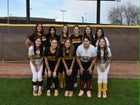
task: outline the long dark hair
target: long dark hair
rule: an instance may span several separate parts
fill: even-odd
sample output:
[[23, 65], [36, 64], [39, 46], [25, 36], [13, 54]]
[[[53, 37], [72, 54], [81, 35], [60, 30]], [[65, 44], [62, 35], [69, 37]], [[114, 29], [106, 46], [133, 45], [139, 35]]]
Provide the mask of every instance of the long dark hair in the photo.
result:
[[103, 39], [105, 42], [104, 51], [104, 55], [103, 56], [104, 60], [107, 60], [108, 58], [108, 52], [105, 38], [103, 37], [102, 36], [99, 40], [97, 50], [97, 61], [100, 61], [101, 59], [101, 48], [99, 44], [101, 39]]
[[[89, 25], [85, 27], [84, 33], [84, 37], [87, 36], [90, 38], [90, 41], [93, 46], [94, 44], [94, 42], [95, 40], [93, 36], [92, 29]], [[89, 37], [86, 33], [86, 29], [89, 28], [90, 30], [90, 35]]]
[[[36, 37], [34, 43], [34, 54], [37, 55], [36, 53], [37, 49], [35, 42], [37, 39], [40, 39], [41, 41], [42, 42], [42, 41], [40, 37]], [[43, 47], [42, 43], [41, 43], [40, 47], [39, 45], [40, 56], [43, 56]]]
[[[56, 40], [57, 44], [56, 51], [56, 55], [54, 56], [58, 56], [58, 42], [56, 38], [52, 38], [51, 41], [52, 42], [54, 40]], [[50, 47], [51, 47], [51, 46], [50, 45]]]
[[98, 35], [97, 34], [98, 30], [101, 30], [102, 34], [100, 37], [100, 38], [104, 37], [104, 32], [102, 28], [97, 28], [96, 32], [95, 33], [95, 43], [94, 44], [95, 46], [98, 39]]
[[84, 32], [84, 36], [87, 36], [86, 31], [87, 28], [91, 29], [90, 30], [90, 36], [93, 36], [92, 29], [89, 25], [87, 27], [86, 25]]
[[73, 28], [78, 27], [79, 31], [79, 35], [80, 33], [80, 28], [77, 24], [72, 28], [75, 29]]
[[63, 54], [63, 56], [66, 56], [66, 49], [65, 45], [66, 41], [70, 41], [70, 42], [69, 55], [67, 56], [73, 56], [74, 52], [74, 47], [71, 40], [68, 38], [67, 38], [64, 43], [63, 50], [62, 48]]
[[68, 39], [69, 35], [69, 28], [66, 24], [64, 25], [63, 25], [60, 35], [60, 42], [61, 42], [63, 38], [63, 33], [64, 35], [63, 30], [63, 29], [66, 25], [67, 29], [67, 33], [66, 34]]
[[50, 31], [51, 31], [52, 28], [55, 32], [54, 35], [56, 35], [56, 28], [54, 26], [50, 26], [48, 30], [48, 35], [51, 35]]
[[40, 25], [41, 25], [42, 29], [41, 33], [39, 34], [44, 35], [45, 35], [43, 25], [40, 23], [38, 23], [37, 25], [36, 23], [35, 30], [33, 33], [35, 35], [37, 35], [38, 31], [37, 30], [37, 26]]

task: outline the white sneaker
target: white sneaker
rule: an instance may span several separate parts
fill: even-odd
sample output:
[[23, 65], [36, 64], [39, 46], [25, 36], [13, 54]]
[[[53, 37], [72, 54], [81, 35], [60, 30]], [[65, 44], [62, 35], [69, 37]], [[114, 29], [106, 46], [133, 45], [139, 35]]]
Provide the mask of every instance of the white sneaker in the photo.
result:
[[78, 85], [77, 82], [75, 82], [74, 85], [75, 89]]

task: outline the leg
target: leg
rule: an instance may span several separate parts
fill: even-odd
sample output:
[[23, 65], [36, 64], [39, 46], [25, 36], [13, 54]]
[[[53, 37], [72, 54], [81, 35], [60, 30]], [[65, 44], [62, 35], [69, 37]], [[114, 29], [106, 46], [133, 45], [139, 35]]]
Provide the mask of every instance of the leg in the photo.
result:
[[31, 70], [33, 77], [32, 75], [33, 88], [33, 95], [36, 96], [37, 96], [38, 92], [36, 91], [38, 90], [37, 83], [37, 71], [36, 71], [34, 66], [30, 60], [30, 66]]
[[97, 97], [100, 98], [101, 98], [101, 94], [102, 86], [103, 78], [103, 74], [100, 70], [98, 66], [96, 66], [98, 77], [98, 92]]
[[91, 97], [91, 92], [92, 80], [92, 74], [88, 73], [90, 72], [88, 70], [86, 73], [86, 83], [87, 93], [87, 97]]
[[60, 88], [63, 88], [64, 86], [64, 77], [63, 70], [64, 72], [63, 68], [64, 69], [62, 60], [60, 61], [59, 70], [59, 76]]
[[58, 96], [59, 94], [58, 90], [59, 84], [58, 74], [57, 72], [57, 76], [54, 78], [53, 76], [53, 79], [55, 86], [54, 96]]
[[47, 84], [46, 82], [47, 86], [46, 84], [47, 90], [46, 95], [49, 96], [51, 96], [51, 92], [50, 89], [52, 81], [51, 83], [52, 79], [52, 77], [47, 77]]
[[74, 87], [77, 87], [77, 76], [79, 68], [77, 61], [75, 61], [74, 68], [74, 73], [73, 77], [74, 83]]
[[103, 73], [103, 98], [107, 98], [107, 92], [106, 94], [107, 88], [107, 79], [110, 67], [110, 65], [108, 65], [108, 66], [104, 72]]
[[66, 87], [65, 92], [65, 96], [68, 96], [69, 85], [69, 81], [68, 77], [66, 73], [66, 69], [65, 72], [65, 82], [66, 86], [65, 89]]
[[38, 72], [38, 83], [39, 87], [38, 91], [38, 95], [39, 97], [42, 93], [42, 87], [43, 81], [42, 76], [43, 68], [43, 64], [40, 66], [40, 70]]
[[69, 97], [72, 97], [73, 95], [73, 84], [74, 86], [73, 79], [73, 72], [68, 78], [69, 82], [68, 87], [69, 93]]
[[78, 96], [82, 96], [84, 94], [84, 90], [85, 80], [85, 71], [83, 71], [83, 74], [80, 74], [80, 91], [78, 95]]

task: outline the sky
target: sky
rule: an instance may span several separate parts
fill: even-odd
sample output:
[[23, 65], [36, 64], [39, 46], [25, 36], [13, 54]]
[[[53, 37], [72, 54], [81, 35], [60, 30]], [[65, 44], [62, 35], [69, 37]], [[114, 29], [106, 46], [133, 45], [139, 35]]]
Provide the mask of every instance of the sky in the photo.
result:
[[[70, 0], [30, 0], [30, 15], [31, 17], [48, 18], [52, 18], [57, 20], [55, 21], [63, 21], [63, 12], [61, 12], [61, 10], [65, 10], [64, 15], [64, 21], [69, 22], [82, 22], [82, 17], [84, 17], [84, 22], [89, 23], [96, 23], [96, 1], [88, 1]], [[101, 4], [101, 8], [100, 23], [107, 24], [109, 24], [108, 16], [108, 12], [112, 7], [116, 7], [120, 5], [124, 5], [128, 2], [132, 3], [133, 4], [138, 5], [138, 0], [118, 0], [121, 2], [113, 1], [102, 1]], [[9, 0], [9, 17], [10, 16], [26, 17], [26, 0]], [[8, 15], [7, 2], [8, 0], [0, 0], [0, 17], [7, 17]]]

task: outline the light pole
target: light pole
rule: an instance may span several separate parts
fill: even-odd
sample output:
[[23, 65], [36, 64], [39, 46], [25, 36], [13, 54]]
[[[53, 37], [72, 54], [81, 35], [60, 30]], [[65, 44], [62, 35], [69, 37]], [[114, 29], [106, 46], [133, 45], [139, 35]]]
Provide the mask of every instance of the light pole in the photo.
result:
[[117, 9], [118, 7], [118, 2], [121, 2], [121, 0], [116, 0], [117, 2]]
[[82, 17], [82, 23], [84, 23], [84, 17], [82, 15], [81, 19]]
[[7, 22], [9, 25], [9, 0], [7, 0]]
[[63, 23], [64, 21], [64, 12], [66, 12], [66, 10], [59, 10], [62, 12], [63, 16]]
[[84, 13], [85, 17], [85, 24], [87, 21], [87, 15], [86, 17], [87, 13], [86, 12]]

